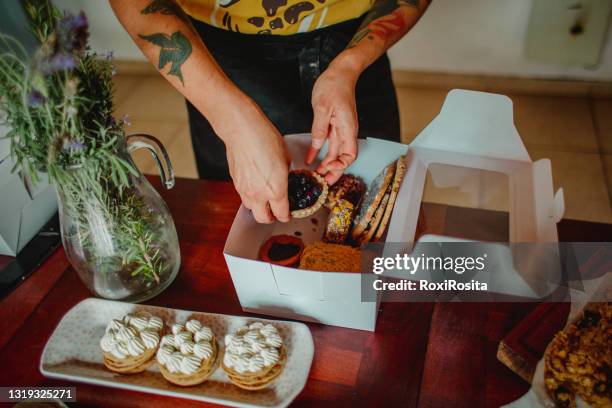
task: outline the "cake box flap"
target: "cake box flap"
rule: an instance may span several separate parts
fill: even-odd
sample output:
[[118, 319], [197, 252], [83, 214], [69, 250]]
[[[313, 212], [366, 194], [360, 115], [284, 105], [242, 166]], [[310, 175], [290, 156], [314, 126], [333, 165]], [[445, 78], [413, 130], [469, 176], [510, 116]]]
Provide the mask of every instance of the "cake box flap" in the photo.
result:
[[449, 92], [437, 117], [416, 137], [410, 146], [432, 149], [458, 152], [472, 155], [521, 161], [532, 161], [514, 125], [512, 101], [507, 96], [488, 93], [456, 89]]

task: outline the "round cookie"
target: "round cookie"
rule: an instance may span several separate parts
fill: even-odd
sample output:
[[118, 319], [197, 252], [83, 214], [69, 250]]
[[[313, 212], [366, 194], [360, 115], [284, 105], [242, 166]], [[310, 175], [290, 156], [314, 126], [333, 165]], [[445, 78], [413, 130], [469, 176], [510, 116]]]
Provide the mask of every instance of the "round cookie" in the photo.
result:
[[389, 190], [384, 196], [380, 205], [376, 211], [374, 215], [367, 228], [362, 235], [357, 238], [357, 242], [360, 244], [370, 242], [377, 228], [380, 223], [387, 206], [390, 195]]
[[388, 165], [372, 182], [369, 186], [361, 205], [359, 213], [355, 219], [352, 234], [353, 239], [358, 241], [360, 235], [362, 235], [368, 226], [387, 191], [390, 184], [393, 179], [396, 168], [396, 160], [394, 162]]
[[393, 211], [397, 196], [399, 190], [405, 174], [407, 169], [405, 156], [401, 156], [397, 161], [397, 165], [393, 182], [388, 202], [382, 219], [374, 236], [374, 241], [379, 241], [384, 233], [386, 229], [389, 220]]

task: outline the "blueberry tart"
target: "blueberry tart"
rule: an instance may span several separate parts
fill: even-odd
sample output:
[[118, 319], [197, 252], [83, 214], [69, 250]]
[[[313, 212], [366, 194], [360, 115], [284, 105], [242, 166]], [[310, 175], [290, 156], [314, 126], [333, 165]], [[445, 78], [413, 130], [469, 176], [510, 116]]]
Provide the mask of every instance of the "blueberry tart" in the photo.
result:
[[293, 170], [289, 172], [288, 181], [288, 194], [291, 216], [297, 218], [304, 218], [310, 216], [322, 207], [326, 200], [328, 192], [328, 187], [326, 182], [320, 175], [313, 171], [309, 170]]

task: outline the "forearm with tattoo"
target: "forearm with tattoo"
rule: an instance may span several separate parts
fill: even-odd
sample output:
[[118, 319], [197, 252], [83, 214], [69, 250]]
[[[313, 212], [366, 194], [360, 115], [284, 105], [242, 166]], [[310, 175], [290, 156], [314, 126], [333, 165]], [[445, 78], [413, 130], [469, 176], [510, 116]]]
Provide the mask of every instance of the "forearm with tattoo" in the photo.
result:
[[[414, 24], [426, 8], [429, 2], [428, 0], [376, 0], [356, 33], [347, 48], [352, 48], [361, 43], [364, 39], [373, 40], [377, 37], [386, 42], [390, 37], [400, 37], [408, 31], [410, 23]], [[410, 19], [406, 14], [401, 12], [402, 7], [410, 8], [416, 11], [416, 18]]]
[[143, 53], [156, 67], [168, 81], [208, 119], [215, 131], [224, 142], [230, 143], [234, 132], [230, 130], [236, 121], [234, 119], [236, 106], [252, 106], [252, 102], [227, 76], [208, 51], [191, 22], [190, 18], [185, 14], [176, 1], [168, 0], [109, 0], [111, 6], [120, 22]]
[[[167, 74], [178, 77], [184, 86], [184, 82], [181, 67], [191, 54], [192, 50], [192, 45], [188, 38], [180, 31], [176, 31], [170, 35], [164, 33], [142, 34], [138, 34], [139, 37], [161, 48], [160, 49], [158, 64], [158, 69], [162, 70], [168, 64], [170, 64], [170, 68]], [[170, 15], [178, 17], [187, 24], [191, 24], [189, 19], [179, 6], [171, 0], [153, 0], [139, 12], [144, 15], [158, 13], [165, 15]]]
[[375, 0], [372, 7], [365, 17], [360, 27], [344, 51], [337, 55], [328, 68], [342, 73], [349, 76], [352, 80], [357, 81], [362, 72], [382, 55], [414, 26], [430, 4], [430, 0]]

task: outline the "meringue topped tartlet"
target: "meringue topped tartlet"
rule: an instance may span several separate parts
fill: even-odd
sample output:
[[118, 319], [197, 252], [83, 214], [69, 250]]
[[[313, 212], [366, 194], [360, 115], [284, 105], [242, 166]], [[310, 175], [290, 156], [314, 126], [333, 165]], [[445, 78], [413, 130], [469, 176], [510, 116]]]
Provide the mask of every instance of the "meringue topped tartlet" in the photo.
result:
[[214, 334], [210, 328], [204, 325], [198, 320], [192, 319], [182, 324], [176, 323], [172, 325], [171, 332], [161, 339], [160, 347], [157, 353], [157, 360], [162, 374], [167, 381], [180, 386], [191, 386], [203, 383], [215, 369], [218, 353], [218, 347]]
[[107, 326], [104, 335], [100, 341], [105, 367], [114, 372], [124, 374], [131, 374], [143, 372], [152, 362], [160, 341], [160, 336], [164, 326], [162, 319], [158, 317], [145, 314], [127, 314], [121, 319], [113, 319]]

